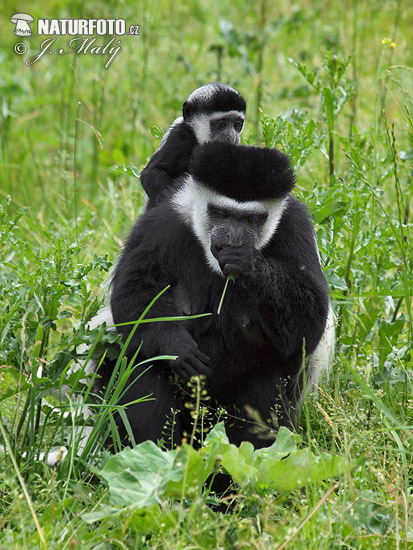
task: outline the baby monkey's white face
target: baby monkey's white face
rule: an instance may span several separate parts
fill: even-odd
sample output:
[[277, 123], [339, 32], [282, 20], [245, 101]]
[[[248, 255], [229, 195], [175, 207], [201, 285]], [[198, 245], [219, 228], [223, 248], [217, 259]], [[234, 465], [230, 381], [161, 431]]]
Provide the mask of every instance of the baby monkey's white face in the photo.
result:
[[192, 127], [194, 131], [199, 144], [211, 141], [215, 141], [228, 142], [236, 144], [240, 144], [240, 136], [243, 128], [245, 116], [241, 111], [228, 111], [226, 112], [215, 112], [211, 114], [202, 114], [194, 115], [189, 123]]
[[210, 121], [210, 141], [217, 141], [230, 142], [236, 144], [240, 144], [240, 135], [243, 127], [244, 121], [240, 115], [233, 113], [229, 113], [219, 116], [213, 116]]

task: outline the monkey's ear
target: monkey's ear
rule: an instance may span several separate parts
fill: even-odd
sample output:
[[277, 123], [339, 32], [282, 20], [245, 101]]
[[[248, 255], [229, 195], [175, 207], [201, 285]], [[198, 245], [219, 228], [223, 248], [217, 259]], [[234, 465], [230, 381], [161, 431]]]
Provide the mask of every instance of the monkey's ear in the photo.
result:
[[185, 121], [188, 121], [190, 118], [190, 106], [188, 103], [188, 101], [185, 101], [183, 105], [182, 111], [182, 115]]

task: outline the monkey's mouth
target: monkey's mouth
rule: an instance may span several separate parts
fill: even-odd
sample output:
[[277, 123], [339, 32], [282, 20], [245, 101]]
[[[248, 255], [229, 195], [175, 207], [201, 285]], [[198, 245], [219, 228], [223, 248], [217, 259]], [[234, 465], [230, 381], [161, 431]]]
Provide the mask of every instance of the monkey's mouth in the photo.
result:
[[229, 136], [223, 136], [215, 138], [214, 142], [215, 141], [216, 141], [224, 143], [229, 143], [236, 144], [236, 145], [240, 144], [240, 137], [238, 134], [234, 136], [233, 135]]

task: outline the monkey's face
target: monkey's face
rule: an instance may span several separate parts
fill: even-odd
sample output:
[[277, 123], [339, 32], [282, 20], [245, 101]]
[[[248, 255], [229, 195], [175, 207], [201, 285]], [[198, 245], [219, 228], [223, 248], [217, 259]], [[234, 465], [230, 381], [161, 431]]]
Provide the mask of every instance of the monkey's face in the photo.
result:
[[210, 141], [217, 141], [228, 142], [236, 144], [240, 144], [240, 136], [243, 126], [244, 121], [242, 117], [234, 113], [225, 113], [225, 114], [213, 116], [210, 121], [210, 126], [209, 130], [210, 134]]
[[210, 222], [210, 231], [211, 243], [210, 250], [212, 254], [217, 260], [224, 275], [233, 274], [231, 275], [247, 276], [252, 275], [254, 268], [254, 259], [256, 254], [259, 241], [259, 236], [263, 226], [268, 217], [267, 213], [260, 213], [242, 210], [238, 211], [230, 208], [209, 204], [208, 211]]
[[211, 251], [215, 257], [222, 250], [226, 248], [237, 248], [244, 246], [255, 248], [258, 243], [258, 236], [252, 227], [234, 220], [228, 221], [214, 226], [211, 232]]
[[211, 232], [211, 245], [210, 249], [212, 254], [215, 258], [224, 276], [230, 275], [247, 279], [253, 278], [255, 269], [255, 260], [257, 252], [258, 236], [251, 226], [240, 221], [232, 219], [228, 220], [224, 223], [216, 225]]

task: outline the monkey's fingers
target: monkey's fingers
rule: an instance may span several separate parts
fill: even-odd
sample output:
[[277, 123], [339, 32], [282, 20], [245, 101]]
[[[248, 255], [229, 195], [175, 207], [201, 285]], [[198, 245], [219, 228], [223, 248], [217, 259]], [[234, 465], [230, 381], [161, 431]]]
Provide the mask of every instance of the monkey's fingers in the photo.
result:
[[209, 356], [204, 353], [203, 353], [199, 348], [195, 350], [194, 355], [197, 358], [206, 366], [209, 367], [211, 363]]
[[208, 377], [211, 373], [211, 369], [207, 366], [201, 361], [195, 357], [191, 357], [188, 361], [188, 362], [194, 370], [195, 372], [194, 376], [204, 375]]
[[197, 373], [193, 366], [186, 361], [188, 360], [180, 359], [179, 358], [174, 361], [170, 362], [173, 369], [179, 376], [181, 378], [186, 381], [192, 377], [197, 375]]
[[207, 376], [211, 373], [211, 369], [205, 365], [198, 359], [195, 357], [192, 356], [179, 359], [172, 362], [172, 368], [177, 372], [179, 376], [185, 380], [189, 380], [191, 377], [195, 376], [203, 375]]

